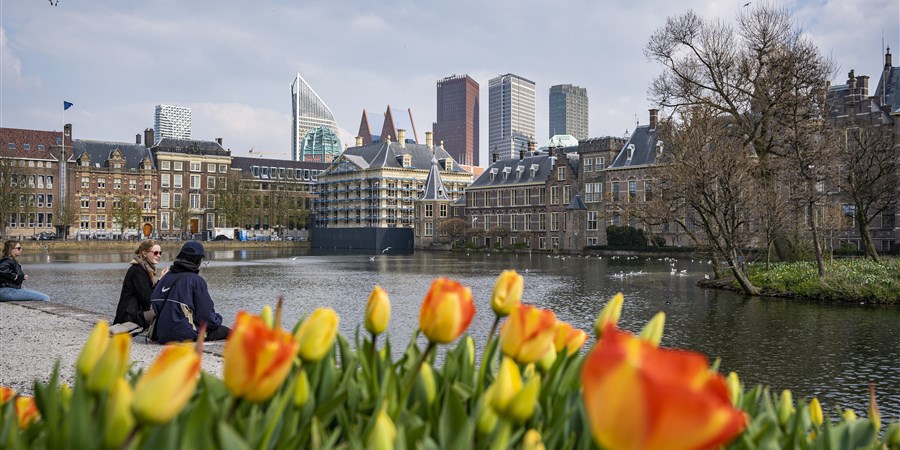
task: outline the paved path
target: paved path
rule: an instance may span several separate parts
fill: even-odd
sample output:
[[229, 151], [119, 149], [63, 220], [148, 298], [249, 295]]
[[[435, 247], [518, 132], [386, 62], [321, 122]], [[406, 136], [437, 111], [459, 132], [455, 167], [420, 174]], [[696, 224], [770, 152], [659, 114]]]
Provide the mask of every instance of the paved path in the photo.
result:
[[[105, 319], [110, 322], [113, 316], [105, 317], [96, 313], [50, 302], [0, 302], [0, 385], [10, 387], [18, 392], [28, 394], [33, 392], [33, 380], [48, 381], [55, 361], [60, 360], [60, 379], [69, 383], [73, 383], [76, 360], [96, 321]], [[146, 367], [155, 359], [163, 346], [145, 343], [143, 335], [132, 340], [131, 359], [134, 369]], [[224, 342], [206, 343], [201, 367], [207, 373], [222, 377], [222, 353]]]

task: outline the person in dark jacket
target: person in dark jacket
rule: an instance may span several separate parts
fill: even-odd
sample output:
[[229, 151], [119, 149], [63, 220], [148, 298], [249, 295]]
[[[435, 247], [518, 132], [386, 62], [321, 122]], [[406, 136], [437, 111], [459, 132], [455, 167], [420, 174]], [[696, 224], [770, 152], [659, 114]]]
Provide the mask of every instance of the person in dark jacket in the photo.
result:
[[49, 296], [40, 292], [22, 288], [22, 282], [29, 279], [28, 275], [24, 273], [22, 266], [18, 263], [17, 258], [22, 253], [22, 246], [20, 242], [13, 240], [7, 240], [4, 245], [0, 262], [0, 301], [50, 301]]
[[157, 284], [151, 295], [151, 305], [157, 316], [155, 329], [150, 337], [162, 344], [173, 342], [196, 340], [202, 323], [207, 325], [205, 340], [210, 341], [226, 339], [231, 330], [222, 324], [222, 316], [216, 312], [205, 281], [199, 274], [199, 266], [205, 254], [202, 244], [190, 240], [183, 245], [170, 270]]
[[132, 260], [124, 280], [113, 324], [123, 324], [129, 322], [133, 323], [143, 329], [147, 328], [154, 316], [150, 301], [150, 297], [154, 287], [159, 279], [167, 272], [168, 268], [157, 271], [157, 265], [160, 261], [162, 254], [161, 247], [156, 240], [149, 239], [142, 242], [135, 252], [136, 256]]

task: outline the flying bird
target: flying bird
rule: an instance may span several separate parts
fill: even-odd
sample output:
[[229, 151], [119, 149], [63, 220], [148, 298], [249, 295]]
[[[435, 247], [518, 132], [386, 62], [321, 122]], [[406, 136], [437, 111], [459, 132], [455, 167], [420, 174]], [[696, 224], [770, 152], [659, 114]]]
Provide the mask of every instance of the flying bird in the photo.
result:
[[746, 7], [750, 5], [751, 3], [752, 2], [748, 2], [744, 4], [743, 7]]
[[392, 247], [389, 246], [382, 250], [382, 254], [383, 254], [392, 248]]

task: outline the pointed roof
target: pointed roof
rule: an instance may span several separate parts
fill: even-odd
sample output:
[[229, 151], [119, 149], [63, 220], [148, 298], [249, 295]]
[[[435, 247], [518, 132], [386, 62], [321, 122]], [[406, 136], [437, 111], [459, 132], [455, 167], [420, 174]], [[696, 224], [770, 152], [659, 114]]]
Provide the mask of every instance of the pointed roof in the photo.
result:
[[587, 209], [586, 205], [581, 198], [580, 195], [575, 195], [570, 203], [567, 207], [568, 210], [585, 210]]
[[658, 141], [658, 134], [656, 128], [651, 129], [649, 125], [637, 126], [625, 146], [621, 149], [616, 157], [609, 167], [611, 169], [619, 169], [656, 164], [656, 158], [662, 150], [662, 141]]
[[430, 171], [425, 181], [424, 194], [419, 200], [450, 200], [440, 175], [440, 170], [437, 159], [433, 157]]

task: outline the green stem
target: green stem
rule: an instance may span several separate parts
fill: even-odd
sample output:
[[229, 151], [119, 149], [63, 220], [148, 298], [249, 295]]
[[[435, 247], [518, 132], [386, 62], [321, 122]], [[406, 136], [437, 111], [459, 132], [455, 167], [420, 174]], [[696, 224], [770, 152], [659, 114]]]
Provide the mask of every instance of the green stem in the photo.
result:
[[128, 436], [119, 447], [119, 450], [123, 450], [131, 446], [131, 445], [139, 433], [140, 429], [143, 425], [139, 424], [134, 426]]
[[491, 450], [504, 450], [508, 448], [509, 444], [509, 440], [512, 433], [512, 424], [508, 421], [504, 419], [500, 419], [499, 429], [490, 447]]
[[494, 321], [491, 329], [488, 336], [488, 343], [493, 337], [494, 333], [495, 333], [501, 318], [499, 315], [495, 315], [495, 319]]
[[493, 353], [492, 348], [492, 343], [494, 334], [501, 318], [499, 315], [495, 315], [495, 319], [487, 339], [482, 357], [481, 365], [478, 376], [476, 390], [474, 398], [478, 398], [482, 392], [484, 387], [484, 379], [486, 372], [487, 366], [490, 365], [490, 361]]
[[417, 376], [421, 369], [421, 367], [431, 353], [436, 347], [436, 343], [430, 341], [425, 351], [421, 356], [410, 373], [409, 377], [405, 385], [398, 403], [398, 406], [402, 407], [405, 403], [410, 393]]
[[370, 359], [371, 367], [371, 386], [373, 395], [378, 393], [378, 387], [380, 383], [379, 376], [379, 372], [377, 369], [377, 346], [376, 348], [377, 340], [377, 334], [372, 333], [372, 342]]

